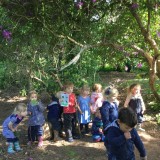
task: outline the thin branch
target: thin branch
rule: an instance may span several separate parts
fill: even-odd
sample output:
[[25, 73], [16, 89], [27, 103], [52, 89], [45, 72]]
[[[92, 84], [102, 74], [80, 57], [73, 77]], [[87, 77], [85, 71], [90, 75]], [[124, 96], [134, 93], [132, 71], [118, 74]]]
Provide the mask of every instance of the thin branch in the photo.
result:
[[150, 0], [147, 0], [148, 12], [148, 20], [147, 29], [147, 33], [151, 32], [150, 31], [150, 21], [151, 15], [150, 4]]
[[31, 77], [31, 78], [36, 80], [42, 83], [46, 86], [47, 85], [43, 82], [45, 81], [43, 81], [39, 78], [36, 76], [32, 74]]
[[87, 46], [86, 46], [82, 48], [81, 48], [80, 52], [67, 64], [65, 66], [61, 67], [60, 71], [64, 70], [66, 68], [72, 64], [76, 64], [80, 57], [82, 52], [85, 52], [83, 51], [87, 49]]
[[58, 75], [52, 72], [52, 76], [55, 77], [56, 80], [55, 80], [59, 85], [61, 88], [62, 90], [63, 88], [63, 84], [62, 84]]

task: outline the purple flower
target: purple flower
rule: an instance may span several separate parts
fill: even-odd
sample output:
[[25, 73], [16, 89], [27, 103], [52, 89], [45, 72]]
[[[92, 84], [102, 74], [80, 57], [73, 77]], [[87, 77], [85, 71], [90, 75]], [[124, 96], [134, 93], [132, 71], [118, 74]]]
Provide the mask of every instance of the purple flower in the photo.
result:
[[8, 30], [3, 30], [2, 34], [5, 39], [10, 40], [11, 38], [11, 32], [7, 31]]
[[130, 57], [130, 54], [128, 52], [124, 52], [124, 54], [126, 57]]
[[142, 67], [142, 63], [138, 63], [137, 66], [137, 68], [141, 68]]
[[157, 35], [159, 39], [160, 37], [160, 31], [157, 31]]
[[83, 2], [78, 2], [77, 6], [78, 8], [82, 8], [83, 4]]
[[136, 9], [140, 6], [136, 3], [133, 3], [131, 7], [134, 9]]
[[133, 52], [134, 55], [138, 55], [138, 52]]
[[117, 48], [121, 51], [125, 50], [124, 49], [124, 48], [120, 46], [120, 47]]
[[97, 0], [92, 0], [93, 3], [97, 2], [95, 1]]

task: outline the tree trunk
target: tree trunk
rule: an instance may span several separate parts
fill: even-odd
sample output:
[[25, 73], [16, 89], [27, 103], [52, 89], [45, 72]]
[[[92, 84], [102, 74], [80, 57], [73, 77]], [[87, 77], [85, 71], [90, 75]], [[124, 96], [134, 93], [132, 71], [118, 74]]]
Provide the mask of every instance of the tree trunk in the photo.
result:
[[155, 56], [152, 61], [152, 65], [150, 66], [149, 79], [149, 84], [152, 91], [154, 95], [158, 102], [159, 100], [160, 102], [160, 97], [156, 90], [155, 86], [156, 74], [156, 70], [157, 64], [156, 66], [157, 59]]
[[157, 65], [157, 75], [160, 80], [160, 58], [158, 58]]

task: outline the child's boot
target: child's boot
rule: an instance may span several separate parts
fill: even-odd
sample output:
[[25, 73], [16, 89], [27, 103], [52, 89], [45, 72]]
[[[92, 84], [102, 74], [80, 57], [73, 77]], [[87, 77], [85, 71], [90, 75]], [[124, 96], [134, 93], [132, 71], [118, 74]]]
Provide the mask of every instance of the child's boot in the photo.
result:
[[53, 141], [55, 142], [61, 140], [61, 139], [58, 134], [58, 131], [54, 130], [54, 140]]
[[21, 151], [24, 150], [20, 147], [19, 142], [20, 141], [16, 141], [15, 143], [14, 141], [14, 146], [16, 151]]
[[10, 154], [16, 153], [15, 152], [13, 149], [13, 143], [11, 141], [9, 144], [8, 142], [8, 147], [7, 152]]
[[43, 145], [43, 138], [44, 137], [40, 136], [38, 138], [38, 147], [42, 147]]

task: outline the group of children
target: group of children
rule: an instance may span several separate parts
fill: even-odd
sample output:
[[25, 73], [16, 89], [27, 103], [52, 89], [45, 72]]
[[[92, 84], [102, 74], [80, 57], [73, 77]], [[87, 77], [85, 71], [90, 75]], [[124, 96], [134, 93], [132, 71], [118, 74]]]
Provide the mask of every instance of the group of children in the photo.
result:
[[[97, 142], [104, 141], [105, 146], [107, 150], [108, 160], [136, 160], [133, 151], [133, 144], [135, 144], [138, 149], [140, 153], [141, 159], [146, 160], [146, 152], [144, 148], [143, 144], [136, 130], [145, 131], [141, 127], [143, 120], [143, 114], [145, 110], [145, 106], [140, 92], [141, 86], [138, 84], [134, 84], [130, 86], [128, 92], [126, 100], [123, 108], [119, 109], [119, 102], [117, 99], [119, 93], [117, 89], [111, 86], [105, 88], [102, 93], [102, 84], [94, 84], [93, 91], [90, 96], [90, 90], [89, 86], [85, 85], [81, 88], [79, 96], [76, 96], [73, 92], [74, 86], [72, 82], [67, 82], [64, 86], [64, 90], [59, 92], [55, 95], [53, 95], [51, 103], [47, 105], [48, 114], [47, 115], [48, 122], [51, 124], [54, 138], [53, 139], [54, 141], [58, 141], [62, 132], [62, 114], [63, 116], [63, 126], [65, 133], [66, 140], [73, 143], [74, 139], [80, 138], [76, 130], [76, 125], [78, 122], [79, 126], [80, 134], [86, 134], [90, 132], [88, 124], [92, 122], [91, 132], [93, 141]], [[26, 107], [26, 104], [21, 103], [16, 107], [12, 115], [11, 115], [4, 121], [3, 126], [3, 136], [7, 139], [8, 145], [8, 153], [12, 153], [22, 150], [19, 145], [18, 137], [17, 139], [15, 132], [19, 123], [21, 122], [24, 117], [28, 115], [28, 145], [32, 145], [34, 141], [38, 140], [38, 147], [41, 147], [43, 144], [43, 126], [45, 122], [45, 118], [43, 114], [46, 107], [38, 100], [37, 92], [32, 91], [29, 96], [29, 102]]]

